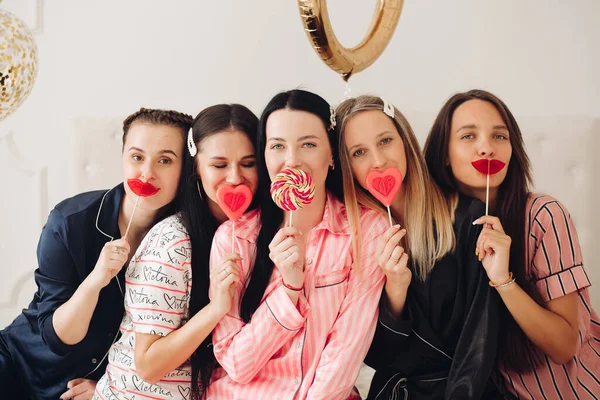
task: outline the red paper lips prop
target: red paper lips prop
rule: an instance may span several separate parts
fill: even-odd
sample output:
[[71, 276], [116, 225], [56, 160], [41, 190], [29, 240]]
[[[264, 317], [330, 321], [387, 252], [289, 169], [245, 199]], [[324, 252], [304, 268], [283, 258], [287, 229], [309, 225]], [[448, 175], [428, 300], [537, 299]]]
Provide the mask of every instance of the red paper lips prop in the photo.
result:
[[479, 172], [486, 175], [493, 175], [499, 172], [504, 168], [505, 164], [504, 162], [497, 160], [480, 159], [476, 161], [472, 162], [473, 167]]
[[154, 195], [160, 190], [148, 182], [144, 182], [138, 179], [127, 179], [127, 183], [129, 187], [137, 196], [144, 197], [148, 197]]
[[253, 196], [251, 190], [248, 186], [244, 185], [233, 186], [229, 185], [221, 185], [218, 189], [216, 194], [219, 206], [220, 206], [230, 220], [237, 221], [250, 205]]
[[382, 172], [372, 170], [367, 174], [366, 183], [369, 192], [383, 204], [389, 207], [392, 203], [402, 184], [402, 176], [399, 170], [395, 168], [389, 168]]

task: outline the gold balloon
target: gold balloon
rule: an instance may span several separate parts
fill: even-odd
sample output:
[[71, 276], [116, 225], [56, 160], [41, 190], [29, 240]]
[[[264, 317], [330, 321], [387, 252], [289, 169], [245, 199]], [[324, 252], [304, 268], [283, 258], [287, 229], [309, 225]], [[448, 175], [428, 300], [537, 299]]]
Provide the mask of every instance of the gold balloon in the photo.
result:
[[37, 75], [38, 65], [38, 57], [37, 48], [32, 34], [25, 24], [14, 15], [4, 10], [0, 10], [0, 122], [18, 108], [23, 102], [31, 91]]
[[313, 47], [322, 60], [333, 70], [341, 75], [345, 82], [353, 75], [369, 67], [382, 53], [389, 42], [398, 23], [404, 0], [377, 0], [377, 7], [368, 32], [362, 42], [353, 48], [349, 49], [340, 44], [335, 35], [328, 14], [326, 0], [298, 0], [299, 7], [304, 29]]

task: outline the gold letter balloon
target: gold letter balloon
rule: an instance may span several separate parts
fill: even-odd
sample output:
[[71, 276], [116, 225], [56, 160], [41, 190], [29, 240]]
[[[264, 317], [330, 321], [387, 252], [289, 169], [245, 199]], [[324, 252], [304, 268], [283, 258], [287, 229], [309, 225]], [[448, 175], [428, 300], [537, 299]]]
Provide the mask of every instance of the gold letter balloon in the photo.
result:
[[326, 0], [298, 0], [299, 7], [304, 29], [313, 47], [321, 59], [333, 70], [339, 74], [346, 83], [351, 76], [369, 67], [383, 52], [390, 40], [397, 26], [403, 5], [403, 0], [377, 0], [377, 7], [367, 34], [360, 44], [350, 49], [341, 45], [334, 34], [328, 13]]
[[37, 48], [31, 32], [16, 16], [0, 8], [0, 122], [18, 108], [23, 102], [31, 91], [37, 75], [38, 65], [38, 57]]

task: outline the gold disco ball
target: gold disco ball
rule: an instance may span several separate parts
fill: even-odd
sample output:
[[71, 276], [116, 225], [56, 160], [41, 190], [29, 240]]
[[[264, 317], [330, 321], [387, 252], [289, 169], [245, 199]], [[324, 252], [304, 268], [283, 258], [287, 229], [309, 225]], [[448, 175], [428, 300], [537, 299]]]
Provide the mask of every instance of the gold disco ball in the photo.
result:
[[0, 122], [21, 105], [32, 90], [38, 72], [38, 51], [32, 33], [21, 20], [11, 13], [0, 9]]

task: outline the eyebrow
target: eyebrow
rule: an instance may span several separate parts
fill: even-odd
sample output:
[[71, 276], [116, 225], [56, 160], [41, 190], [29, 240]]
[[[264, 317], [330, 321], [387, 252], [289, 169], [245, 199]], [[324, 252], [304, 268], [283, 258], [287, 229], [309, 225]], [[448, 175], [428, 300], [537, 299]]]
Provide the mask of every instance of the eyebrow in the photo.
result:
[[[176, 153], [174, 151], [165, 149], [158, 152], [160, 154], [170, 154], [177, 158], [178, 157]], [[140, 149], [142, 148], [135, 147], [131, 147], [130, 146], [129, 151], [137, 151], [145, 154], [144, 150]]]
[[[304, 140], [311, 139], [321, 140], [321, 138], [315, 135], [305, 135], [300, 137], [296, 140], [299, 142]], [[278, 141], [285, 142], [286, 140], [282, 138], [278, 137], [273, 137], [268, 140], [269, 141]]]
[[[377, 134], [376, 138], [379, 138], [384, 135], [393, 133], [392, 131], [386, 130], [378, 134]], [[348, 151], [350, 153], [352, 153], [352, 150], [357, 147], [363, 146], [362, 142], [357, 144], [349, 148]]]
[[[456, 130], [456, 132], [458, 132], [464, 129], [476, 129], [478, 125], [472, 124], [469, 125], [467, 125], [463, 126]], [[504, 130], [508, 131], [508, 128], [504, 125], [496, 125], [491, 128], [496, 129]]]
[[[217, 156], [209, 158], [212, 160], [223, 161], [227, 161], [230, 160], [226, 157], [218, 156]], [[250, 154], [241, 158], [241, 160], [256, 159], [256, 157], [254, 154]]]

